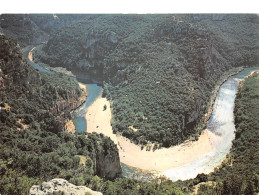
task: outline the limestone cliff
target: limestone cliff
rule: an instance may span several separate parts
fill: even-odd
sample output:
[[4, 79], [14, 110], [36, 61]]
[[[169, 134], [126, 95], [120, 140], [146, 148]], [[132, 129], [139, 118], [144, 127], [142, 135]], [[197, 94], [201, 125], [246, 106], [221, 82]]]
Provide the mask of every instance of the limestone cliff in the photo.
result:
[[108, 179], [113, 179], [122, 175], [122, 170], [120, 164], [120, 160], [118, 150], [116, 145], [111, 140], [111, 139], [106, 137], [101, 134], [100, 136], [103, 138], [103, 141], [99, 143], [97, 147], [96, 158], [96, 163], [95, 165], [96, 169], [95, 171], [98, 176], [107, 178]]
[[[76, 82], [72, 79], [59, 74], [60, 75], [52, 75], [39, 72], [32, 67], [24, 60], [20, 51], [20, 47], [17, 42], [2, 35], [0, 37], [0, 90], [1, 94], [0, 99], [0, 103], [9, 103], [13, 107], [17, 107], [22, 101], [26, 99], [30, 100], [36, 104], [36, 98], [39, 98], [40, 105], [35, 105], [29, 109], [25, 106], [22, 108], [28, 113], [32, 112], [32, 114], [36, 116], [41, 115], [40, 119], [52, 115], [56, 117], [55, 121], [53, 124], [54, 128], [60, 131], [64, 130], [66, 120], [71, 118], [70, 112], [82, 104], [85, 100], [86, 96], [86, 92], [81, 90]], [[11, 99], [10, 94], [16, 96], [15, 99]], [[11, 111], [16, 112], [18, 111], [10, 109]], [[29, 104], [26, 100], [25, 104]], [[35, 109], [38, 111], [31, 111]], [[49, 101], [43, 101], [47, 99]]]
[[83, 195], [87, 194], [92, 195], [102, 195], [102, 193], [100, 192], [94, 191], [89, 188], [88, 188], [85, 186], [78, 186], [74, 185], [63, 179], [60, 179], [56, 178], [46, 182], [44, 182], [40, 185], [35, 185], [31, 187], [30, 191], [30, 195], [40, 195], [57, 193], [59, 192], [64, 194], [67, 195]]
[[[121, 132], [125, 136], [139, 144], [145, 144], [149, 141], [158, 142], [167, 147], [180, 143], [198, 132], [199, 121], [206, 113], [208, 109], [207, 104], [218, 81], [223, 74], [235, 67], [242, 66], [251, 66], [258, 63], [258, 16], [250, 14], [229, 14], [225, 15], [215, 14], [207, 14], [193, 15], [184, 14], [182, 15], [102, 15], [91, 20], [85, 20], [76, 25], [64, 28], [51, 36], [47, 44], [42, 45], [35, 52], [36, 59], [52, 66], [62, 65], [80, 76], [93, 76], [105, 82], [104, 95], [113, 102], [113, 130]], [[134, 133], [127, 128], [133, 124], [138, 126], [139, 131]], [[65, 47], [66, 43], [70, 45]]]

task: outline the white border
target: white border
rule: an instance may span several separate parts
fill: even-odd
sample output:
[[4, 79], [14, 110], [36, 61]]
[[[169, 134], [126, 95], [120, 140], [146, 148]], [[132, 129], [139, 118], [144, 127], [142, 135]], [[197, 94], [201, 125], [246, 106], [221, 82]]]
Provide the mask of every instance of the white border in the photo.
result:
[[245, 1], [235, 0], [212, 0], [214, 1], [205, 0], [145, 0], [75, 0], [70, 1], [64, 0], [16, 0], [18, 1], [10, 0], [2, 0], [0, 7], [0, 13], [121, 13], [125, 14], [130, 13], [137, 13], [141, 14], [150, 13], [259, 13], [258, 4], [256, 0], [249, 0]]

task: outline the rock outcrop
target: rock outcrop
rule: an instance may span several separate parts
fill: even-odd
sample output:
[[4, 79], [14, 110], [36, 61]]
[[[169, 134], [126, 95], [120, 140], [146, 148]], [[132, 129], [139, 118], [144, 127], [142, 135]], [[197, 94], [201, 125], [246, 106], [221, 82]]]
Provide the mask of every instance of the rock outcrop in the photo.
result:
[[[10, 39], [3, 35], [0, 35], [0, 92], [1, 94], [0, 99], [0, 103], [5, 102], [6, 100], [5, 94], [14, 91], [19, 94], [19, 98], [17, 95], [17, 99], [23, 100], [26, 95], [28, 99], [40, 98], [43, 101], [42, 99], [47, 96], [49, 98], [47, 102], [41, 102], [41, 109], [39, 109], [35, 115], [41, 115], [42, 119], [50, 114], [56, 117], [54, 125], [53, 123], [54, 128], [60, 131], [64, 130], [65, 123], [71, 118], [71, 111], [77, 108], [85, 101], [86, 97], [86, 91], [81, 91], [76, 82], [71, 79], [60, 74], [54, 76], [42, 74], [29, 65], [26, 61], [22, 56], [20, 47], [15, 40]], [[63, 84], [63, 85], [56, 84], [59, 82]], [[22, 92], [18, 93], [19, 89]]]
[[120, 160], [118, 150], [116, 146], [116, 145], [113, 144], [111, 140], [108, 141], [110, 142], [105, 143], [104, 141], [104, 144], [99, 146], [96, 155], [96, 174], [101, 177], [104, 177], [108, 179], [113, 179], [120, 176], [122, 172], [122, 170], [120, 164]]
[[44, 182], [40, 185], [35, 185], [31, 187], [30, 191], [30, 195], [37, 195], [52, 194], [56, 192], [62, 192], [66, 195], [83, 195], [87, 194], [92, 195], [102, 195], [102, 193], [100, 192], [94, 191], [89, 188], [88, 188], [85, 186], [78, 186], [74, 185], [63, 179], [60, 179], [56, 178], [46, 182]]
[[[117, 131], [124, 132], [124, 136], [134, 140], [138, 143], [145, 143], [141, 137], [146, 137], [148, 141], [159, 142], [163, 139], [163, 146], [175, 145], [196, 133], [195, 129], [199, 124], [199, 119], [207, 112], [206, 104], [217, 81], [223, 73], [235, 67], [246, 65], [251, 66], [258, 63], [258, 16], [252, 15], [240, 15], [202, 14], [200, 15], [147, 15], [143, 16], [129, 15], [110, 16], [103, 15], [91, 20], [80, 22], [80, 25], [72, 25], [59, 31], [51, 36], [47, 44], [37, 49], [36, 59], [52, 66], [58, 66], [59, 64], [73, 71], [77, 75], [82, 76], [86, 75], [104, 80], [108, 87], [104, 89], [104, 94], [113, 101], [117, 100], [113, 108], [114, 120], [113, 128]], [[127, 130], [130, 123], [136, 123], [137, 112], [149, 116], [151, 127], [139, 117], [138, 123], [140, 131], [133, 133]], [[126, 93], [128, 102], [126, 107], [119, 102], [124, 102], [123, 98]], [[155, 129], [161, 137], [155, 135], [151, 136], [147, 131], [154, 132]], [[164, 130], [173, 137], [167, 139], [164, 135]], [[155, 94], [160, 94], [158, 100], [154, 98]], [[148, 89], [153, 86], [149, 93], [143, 89]], [[69, 47], [64, 47], [65, 43], [69, 43]], [[150, 108], [158, 108], [157, 112]], [[153, 96], [149, 94], [156, 90]], [[164, 118], [159, 114], [164, 112]], [[135, 95], [130, 95], [133, 90]], [[155, 86], [161, 83], [159, 87]], [[180, 141], [176, 140], [180, 137]]]

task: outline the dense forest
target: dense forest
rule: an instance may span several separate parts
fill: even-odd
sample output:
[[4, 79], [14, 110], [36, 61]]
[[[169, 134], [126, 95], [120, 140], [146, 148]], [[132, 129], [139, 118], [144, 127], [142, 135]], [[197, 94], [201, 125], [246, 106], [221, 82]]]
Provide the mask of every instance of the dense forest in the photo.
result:
[[[94, 190], [100, 191], [106, 194], [185, 194], [180, 187], [176, 187], [173, 182], [162, 178], [155, 182], [147, 183], [119, 177], [121, 172], [117, 147], [109, 138], [99, 134], [79, 133], [71, 134], [63, 131], [63, 127], [64, 123], [60, 124], [60, 117], [63, 112], [71, 111], [71, 107], [51, 113], [52, 108], [58, 101], [66, 99], [69, 94], [75, 92], [75, 99], [79, 97], [81, 92], [75, 80], [63, 75], [56, 75], [40, 72], [30, 67], [23, 58], [16, 41], [1, 35], [0, 38], [1, 53], [0, 60], [0, 102], [0, 193], [3, 194], [28, 194], [32, 185], [38, 184], [56, 177], [63, 178], [76, 185], [84, 185]], [[113, 165], [118, 165], [117, 170], [110, 170], [103, 172], [106, 166], [103, 162], [107, 163], [107, 159]], [[69, 116], [65, 115], [62, 120]]]
[[80, 21], [86, 19], [92, 18], [98, 15], [76, 14], [71, 15], [65, 14], [0, 14], [0, 29], [4, 34], [8, 34], [11, 37], [16, 39], [22, 47], [29, 45], [39, 44], [48, 40], [51, 34], [64, 27]]
[[212, 173], [207, 176], [203, 175], [203, 183], [199, 186], [198, 194], [229, 194], [233, 195], [250, 194], [259, 194], [259, 169], [258, 165], [259, 159], [259, 147], [258, 143], [259, 137], [259, 82], [259, 73], [254, 73], [243, 81], [239, 86], [235, 101], [235, 107], [234, 112], [236, 132], [235, 133], [235, 138], [233, 141], [233, 145], [225, 161]]
[[[76, 183], [88, 175], [98, 174], [103, 177], [115, 177], [119, 175], [121, 171], [117, 147], [110, 139], [102, 135], [82, 133], [74, 135], [64, 132], [64, 120], [69, 117], [69, 112], [78, 105], [64, 105], [58, 109], [54, 109], [60, 102], [72, 97], [77, 101], [81, 94], [81, 90], [75, 80], [62, 75], [56, 75], [39, 72], [29, 66], [23, 58], [19, 47], [15, 41], [6, 37], [1, 35], [0, 40], [1, 55], [0, 58], [0, 119], [0, 163], [0, 194], [27, 194], [32, 185], [42, 181], [56, 177], [66, 178], [72, 182]], [[106, 166], [101, 163], [106, 159], [117, 162], [118, 166], [118, 173], [112, 176], [109, 172], [100, 172]], [[79, 164], [81, 158], [85, 159], [84, 166]], [[116, 173], [117, 170], [111, 170]]]
[[[204, 127], [204, 116], [208, 109], [207, 105], [220, 77], [224, 74], [230, 73], [233, 67], [255, 65], [258, 60], [258, 16], [253, 15], [129, 15], [101, 15], [89, 18], [65, 27], [53, 33], [47, 43], [36, 48], [34, 55], [36, 61], [53, 66], [62, 66], [70, 70], [79, 77], [92, 77], [94, 82], [103, 82], [104, 90], [103, 95], [111, 101], [113, 117], [112, 124], [115, 133], [120, 133], [136, 143], [146, 145], [149, 141], [165, 147], [178, 144], [191, 137], [196, 137]], [[134, 130], [129, 127], [133, 126]]]
[[[54, 15], [1, 15], [0, 30], [17, 39], [22, 46], [49, 40], [38, 34], [39, 30], [50, 36], [49, 42], [38, 47], [35, 52], [36, 60], [54, 66], [64, 66], [73, 71], [78, 76], [94, 76], [103, 81], [104, 95], [112, 102], [113, 119], [112, 124], [115, 132], [119, 132], [139, 144], [145, 144], [149, 141], [156, 142], [165, 147], [180, 143], [187, 138], [196, 135], [204, 126], [202, 117], [208, 108], [207, 103], [217, 82], [231, 72], [233, 67], [244, 65], [250, 66], [258, 62], [258, 17], [253, 15], [152, 15], [131, 15], [127, 16], [117, 15], [94, 15], [87, 17], [59, 15], [60, 20], [53, 22]], [[255, 73], [240, 84], [235, 103], [235, 116], [236, 138], [233, 142], [233, 146], [225, 161], [209, 175], [199, 174], [195, 179], [173, 182], [164, 178], [158, 178], [151, 182], [143, 182], [120, 177], [121, 170], [117, 148], [111, 140], [101, 134], [76, 133], [72, 134], [64, 132], [64, 120], [71, 118], [70, 111], [79, 105], [75, 103], [82, 93], [75, 80], [58, 73], [54, 75], [37, 71], [28, 65], [23, 58], [16, 40], [0, 35], [0, 194], [28, 194], [30, 187], [56, 177], [63, 178], [76, 185], [83, 185], [106, 194], [189, 194], [195, 191], [199, 194], [259, 194], [258, 145], [259, 75]], [[106, 162], [116, 165], [116, 172], [107, 170]], [[68, 99], [75, 99], [72, 104], [68, 104]], [[138, 131], [134, 132], [129, 126], [133, 126]], [[45, 17], [48, 24], [42, 25]], [[38, 36], [35, 42], [30, 41]], [[15, 20], [15, 25], [9, 25]]]

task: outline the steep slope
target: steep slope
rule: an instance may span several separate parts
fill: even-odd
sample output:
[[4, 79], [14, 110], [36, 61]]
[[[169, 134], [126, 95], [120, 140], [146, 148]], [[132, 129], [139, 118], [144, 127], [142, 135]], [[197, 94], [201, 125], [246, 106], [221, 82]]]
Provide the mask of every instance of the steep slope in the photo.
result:
[[235, 133], [235, 140], [233, 140], [233, 145], [227, 159], [212, 173], [207, 177], [203, 177], [205, 180], [214, 181], [214, 185], [208, 185], [208, 183], [204, 183], [199, 190], [199, 194], [258, 194], [259, 190], [259, 170], [258, 166], [259, 158], [258, 142], [259, 128], [259, 117], [258, 119], [259, 111], [259, 72], [258, 72], [251, 75], [240, 83], [235, 102], [235, 107], [234, 111], [236, 132]]
[[[60, 75], [56, 76], [45, 73], [40, 73], [27, 64], [27, 63], [22, 57], [19, 47], [16, 42], [1, 35], [1, 52], [0, 56], [1, 62], [1, 87], [0, 85], [1, 93], [0, 102], [3, 104], [9, 104], [11, 113], [15, 115], [20, 115], [21, 118], [25, 113], [27, 120], [27, 125], [32, 122], [35, 118], [39, 119], [39, 122], [48, 118], [53, 122], [51, 126], [45, 128], [49, 131], [55, 132], [63, 130], [63, 126], [65, 119], [70, 117], [70, 110], [77, 108], [84, 100], [78, 101], [82, 93], [77, 83], [70, 78]], [[9, 123], [14, 127], [18, 123]]]
[[[64, 132], [64, 123], [70, 116], [70, 112], [83, 102], [77, 101], [82, 93], [77, 83], [71, 78], [58, 74], [51, 74], [39, 72], [27, 64], [22, 55], [16, 41], [1, 35], [0, 38], [0, 146], [0, 194], [27, 194], [32, 184], [37, 184], [42, 180], [47, 180], [57, 177], [64, 178], [74, 183], [78, 183], [84, 177], [92, 177], [95, 173], [110, 180], [121, 174], [121, 170], [117, 146], [108, 138], [102, 135], [90, 134], [77, 134], [75, 135]], [[86, 159], [80, 164], [80, 158]]]
[[1, 14], [0, 17], [0, 30], [1, 30], [3, 34], [7, 35], [12, 38], [18, 40], [20, 45], [22, 46], [34, 44], [38, 44], [40, 43], [48, 40], [49, 36], [46, 32], [42, 31], [30, 18], [29, 15], [19, 14]]
[[[159, 143], [166, 147], [177, 144], [198, 132], [203, 124], [203, 117], [208, 109], [207, 103], [217, 82], [224, 73], [228, 73], [234, 67], [255, 65], [258, 61], [258, 16], [254, 15], [103, 15], [91, 20], [87, 20], [63, 29], [52, 36], [46, 45], [39, 47], [34, 56], [37, 60], [53, 66], [63, 66], [72, 71], [79, 77], [89, 77], [95, 80], [104, 81], [104, 94], [112, 103], [112, 109], [114, 118], [112, 124], [115, 132], [119, 132], [139, 144], [145, 144], [149, 141]], [[136, 131], [129, 127], [133, 126]]]
[[88, 15], [84, 14], [84, 15], [80, 14], [76, 15], [56, 14], [0, 14], [0, 32], [4, 33], [4, 34], [17, 40], [21, 46], [33, 45], [34, 44], [39, 44], [48, 40], [49, 39], [49, 35], [62, 28], [70, 25], [84, 19], [93, 18], [99, 15]]

